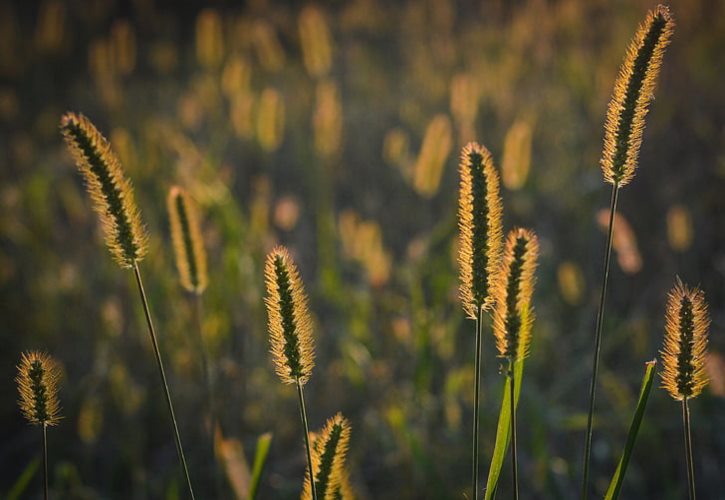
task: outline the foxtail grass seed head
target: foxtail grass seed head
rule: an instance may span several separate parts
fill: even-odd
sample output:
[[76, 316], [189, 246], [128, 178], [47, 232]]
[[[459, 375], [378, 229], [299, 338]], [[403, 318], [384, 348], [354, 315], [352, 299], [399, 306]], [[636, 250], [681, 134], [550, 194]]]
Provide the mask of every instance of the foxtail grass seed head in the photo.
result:
[[60, 419], [60, 407], [57, 395], [60, 376], [60, 369], [55, 360], [45, 353], [31, 351], [22, 354], [16, 379], [19, 393], [19, 405], [24, 416], [33, 425], [55, 426]]
[[604, 147], [601, 164], [605, 181], [618, 186], [623, 186], [630, 182], [634, 176], [645, 125], [645, 119], [649, 105], [653, 97], [657, 79], [665, 50], [670, 41], [674, 28], [674, 21], [667, 7], [660, 5], [649, 12], [645, 20], [640, 26], [629, 46], [614, 87], [613, 95], [608, 108], [605, 129]]
[[201, 234], [196, 204], [186, 191], [177, 186], [173, 186], [168, 193], [167, 203], [170, 220], [171, 233], [177, 268], [179, 273], [181, 284], [187, 291], [200, 294], [205, 290], [208, 283], [206, 255]]
[[107, 245], [113, 257], [121, 267], [130, 268], [144, 257], [147, 250], [147, 235], [140, 219], [140, 214], [135, 202], [132, 184], [125, 176], [119, 160], [111, 148], [109, 143], [85, 116], [69, 112], [63, 115], [60, 124], [61, 132], [78, 168], [83, 176], [95, 210], [100, 217]]
[[[315, 436], [312, 442], [312, 453], [313, 473], [315, 480], [315, 488], [319, 499], [326, 500], [333, 500], [337, 498], [349, 498], [349, 484], [346, 484], [345, 459], [349, 443], [351, 430], [349, 422], [339, 413], [329, 419], [321, 432]], [[302, 496], [302, 500], [308, 500], [312, 498], [310, 480], [310, 474], [306, 473]], [[343, 489], [347, 490], [348, 496], [337, 496], [342, 494]]]
[[697, 288], [688, 288], [678, 277], [675, 284], [669, 295], [666, 312], [665, 333], [663, 347], [660, 352], [663, 369], [661, 374], [663, 386], [675, 400], [691, 399], [697, 396], [707, 384], [708, 378], [706, 371], [707, 340], [710, 321], [703, 291]]
[[467, 316], [472, 319], [477, 318], [481, 307], [488, 309], [492, 304], [492, 290], [500, 262], [502, 246], [502, 206], [499, 177], [494, 167], [490, 152], [485, 147], [473, 142], [463, 148], [459, 166], [460, 175], [459, 216], [459, 238], [460, 298]]
[[268, 327], [270, 336], [271, 350], [274, 360], [276, 372], [283, 382], [287, 384], [299, 383], [303, 385], [309, 380], [314, 363], [314, 353], [311, 321], [308, 308], [308, 301], [297, 269], [286, 248], [279, 246], [272, 250], [267, 256], [265, 268], [265, 277], [267, 292], [266, 303], [268, 315]]
[[518, 228], [511, 231], [507, 238], [501, 267], [498, 274], [494, 292], [495, 301], [494, 318], [494, 332], [497, 348], [501, 357], [507, 357], [513, 359], [523, 359], [528, 353], [531, 331], [534, 315], [531, 305], [538, 255], [538, 239], [533, 231]]

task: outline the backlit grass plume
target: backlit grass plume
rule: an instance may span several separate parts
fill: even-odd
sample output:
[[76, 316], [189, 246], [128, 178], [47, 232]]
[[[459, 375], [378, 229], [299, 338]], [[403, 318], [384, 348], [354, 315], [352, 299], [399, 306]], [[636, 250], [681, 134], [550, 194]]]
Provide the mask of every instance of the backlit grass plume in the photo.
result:
[[[337, 498], [351, 498], [344, 465], [349, 442], [351, 429], [349, 423], [339, 412], [328, 421], [322, 431], [314, 437], [312, 447], [313, 472], [317, 494], [321, 500], [333, 500]], [[301, 498], [305, 500], [312, 498], [311, 493], [310, 475], [308, 474], [305, 481]]]
[[177, 268], [182, 286], [189, 292], [200, 294], [204, 291], [207, 285], [207, 269], [206, 254], [202, 239], [199, 223], [197, 208], [195, 203], [185, 190], [177, 186], [173, 186], [169, 192], [167, 200], [170, 222], [171, 233]]
[[653, 98], [657, 79], [665, 50], [670, 41], [674, 28], [674, 21], [667, 6], [658, 5], [654, 10], [650, 11], [629, 45], [625, 58], [616, 81], [612, 98], [609, 104], [605, 129], [604, 149], [601, 164], [605, 180], [610, 183], [621, 186], [626, 185], [634, 176], [649, 104]]
[[267, 257], [265, 272], [267, 295], [265, 301], [267, 306], [270, 341], [276, 372], [283, 382], [287, 384], [299, 383], [303, 385], [309, 380], [314, 363], [314, 353], [311, 324], [306, 295], [297, 268], [285, 247], [276, 247]]
[[695, 500], [695, 486], [690, 417], [689, 400], [699, 395], [708, 382], [705, 366], [708, 333], [710, 321], [703, 291], [697, 288], [688, 288], [678, 277], [675, 284], [669, 295], [665, 317], [665, 333], [663, 347], [660, 352], [663, 368], [661, 375], [662, 385], [674, 399], [681, 401], [688, 479], [689, 499]]
[[[308, 301], [297, 269], [286, 248], [279, 246], [271, 251], [266, 258], [265, 275], [267, 294], [265, 301], [267, 307], [270, 342], [276, 372], [284, 384], [296, 384], [307, 457], [308, 470], [311, 475], [314, 468], [309, 436], [309, 430], [303, 392], [303, 387], [309, 379], [314, 363], [314, 350], [312, 338], [312, 326], [308, 308]], [[312, 500], [319, 500], [314, 482], [310, 477]]]
[[130, 268], [144, 257], [147, 249], [147, 234], [141, 221], [139, 211], [135, 202], [132, 184], [125, 176], [119, 160], [106, 139], [84, 115], [68, 112], [61, 117], [60, 127], [65, 140], [78, 168], [82, 173], [95, 210], [100, 217], [107, 245], [112, 255], [119, 265], [125, 268]]
[[537, 237], [533, 231], [519, 228], [510, 231], [507, 237], [501, 266], [497, 277], [494, 291], [495, 305], [493, 317], [496, 345], [500, 356], [508, 359], [508, 366], [510, 413], [510, 433], [511, 437], [513, 497], [518, 500], [517, 440], [516, 427], [516, 384], [521, 384], [521, 380], [516, 381], [515, 363], [522, 362], [528, 353], [532, 325], [534, 316], [531, 304], [539, 250]]
[[467, 316], [472, 319], [477, 319], [481, 308], [488, 308], [492, 303], [492, 289], [501, 254], [502, 244], [502, 207], [499, 177], [494, 167], [490, 152], [485, 147], [473, 142], [463, 148], [459, 164], [460, 180], [459, 209], [459, 233], [460, 297]]
[[44, 498], [48, 500], [48, 460], [47, 427], [56, 425], [60, 419], [60, 407], [57, 395], [60, 376], [60, 369], [55, 360], [46, 354], [34, 351], [22, 353], [16, 380], [18, 385], [20, 409], [25, 417], [31, 424], [42, 426], [43, 456], [43, 476]]

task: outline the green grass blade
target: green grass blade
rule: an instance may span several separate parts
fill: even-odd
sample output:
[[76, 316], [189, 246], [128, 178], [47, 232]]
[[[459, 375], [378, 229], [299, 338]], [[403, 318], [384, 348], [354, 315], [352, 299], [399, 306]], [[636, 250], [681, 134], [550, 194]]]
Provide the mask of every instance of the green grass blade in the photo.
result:
[[643, 379], [638, 402], [629, 430], [625, 446], [618, 465], [605, 496], [605, 500], [613, 500], [618, 498], [626, 471], [644, 413], [653, 382], [656, 359], [646, 363], [646, 367]]
[[[510, 440], [511, 415], [510, 410], [510, 379], [507, 375], [504, 385], [494, 450], [491, 461], [485, 492], [485, 500], [491, 500], [494, 496], [498, 481]], [[514, 388], [515, 396], [515, 407], [517, 407], [520, 394], [522, 377], [524, 365], [523, 360], [517, 360], [514, 365], [515, 378], [517, 382]]]
[[7, 494], [6, 499], [9, 500], [19, 500], [27, 488], [31, 480], [37, 471], [40, 465], [40, 459], [33, 459], [26, 467], [15, 482]]
[[248, 497], [250, 500], [254, 500], [266, 462], [272, 438], [272, 433], [266, 433], [261, 435], [260, 435], [257, 441], [255, 453], [249, 486], [249, 492]]

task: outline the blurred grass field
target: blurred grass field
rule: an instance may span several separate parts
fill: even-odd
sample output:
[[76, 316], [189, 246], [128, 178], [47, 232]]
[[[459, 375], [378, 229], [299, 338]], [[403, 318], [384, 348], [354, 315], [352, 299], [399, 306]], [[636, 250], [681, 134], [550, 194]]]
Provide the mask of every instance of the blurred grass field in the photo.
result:
[[[317, 429], [339, 409], [353, 424], [349, 456], [352, 486], [361, 499], [459, 499], [469, 482], [474, 333], [458, 302], [456, 252], [459, 148], [472, 139], [488, 146], [503, 177], [504, 226], [525, 225], [539, 233], [541, 252], [534, 302], [537, 314], [519, 409], [520, 488], [525, 498], [574, 498], [578, 490], [597, 299], [609, 192], [599, 168], [606, 105], [627, 44], [650, 1], [334, 1], [305, 5], [277, 1], [215, 2], [207, 6], [148, 0], [45, 1], [0, 3], [0, 463], [0, 496], [4, 496], [38, 455], [38, 430], [25, 424], [16, 406], [15, 367], [23, 349], [45, 349], [63, 364], [62, 422], [51, 434], [51, 483], [58, 498], [184, 498], [175, 451], [132, 276], [120, 272], [104, 248], [99, 226], [57, 129], [60, 115], [69, 109], [85, 113], [109, 137], [135, 187], [137, 200], [152, 238], [143, 267], [193, 475], [209, 466], [200, 421], [203, 392], [189, 297], [181, 290], [173, 260], [165, 202], [169, 186], [182, 184], [199, 203], [209, 261], [209, 286], [204, 296], [204, 330], [216, 374], [223, 447], [251, 460], [258, 435], [274, 434], [258, 498], [297, 498], [301, 489], [305, 463], [294, 390], [277, 382], [268, 352], [263, 275], [264, 255], [278, 242], [291, 248], [308, 289], [315, 326], [317, 365], [306, 390], [311, 428]], [[703, 499], [722, 496], [725, 471], [725, 156], [722, 145], [725, 134], [725, 4], [713, 0], [672, 2], [677, 26], [648, 119], [637, 177], [622, 195], [615, 235], [615, 259], [610, 280], [593, 451], [593, 484], [603, 494], [616, 465], [636, 401], [644, 363], [655, 357], [662, 341], [666, 294], [677, 276], [704, 289], [712, 316], [708, 390], [692, 404], [698, 489]], [[678, 404], [658, 388], [652, 394], [622, 492], [622, 498], [683, 499], [686, 485]], [[484, 337], [481, 461], [484, 476], [493, 446], [503, 379], [491, 336]], [[37, 472], [21, 499], [39, 496]], [[219, 469], [238, 475], [234, 460], [220, 460]], [[510, 495], [505, 467], [499, 497]]]

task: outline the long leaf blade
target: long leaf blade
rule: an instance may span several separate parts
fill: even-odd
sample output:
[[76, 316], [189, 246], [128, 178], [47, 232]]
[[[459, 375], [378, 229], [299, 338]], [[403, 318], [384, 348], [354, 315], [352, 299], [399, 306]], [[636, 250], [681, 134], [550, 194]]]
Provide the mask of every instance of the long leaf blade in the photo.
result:
[[255, 499], [257, 491], [266, 462], [272, 438], [272, 434], [268, 432], [263, 434], [258, 437], [256, 447], [249, 486], [249, 491], [248, 498], [251, 500]]
[[618, 498], [626, 471], [644, 413], [653, 382], [656, 359], [646, 363], [645, 373], [642, 382], [638, 403], [631, 423], [623, 452], [618, 465], [605, 496], [605, 500], [613, 500]]

